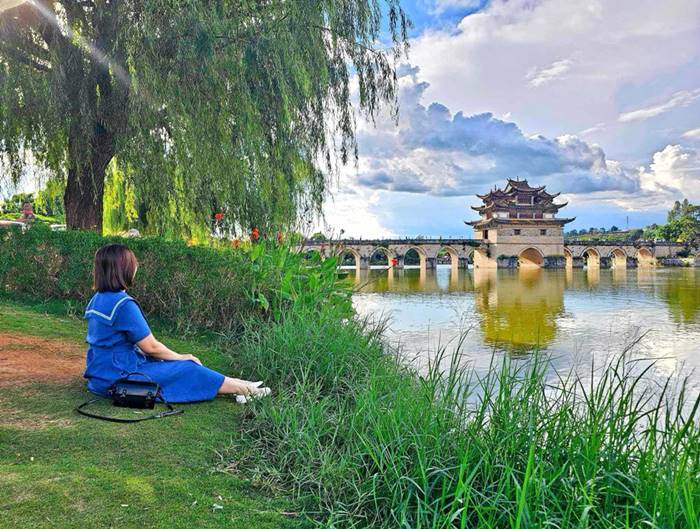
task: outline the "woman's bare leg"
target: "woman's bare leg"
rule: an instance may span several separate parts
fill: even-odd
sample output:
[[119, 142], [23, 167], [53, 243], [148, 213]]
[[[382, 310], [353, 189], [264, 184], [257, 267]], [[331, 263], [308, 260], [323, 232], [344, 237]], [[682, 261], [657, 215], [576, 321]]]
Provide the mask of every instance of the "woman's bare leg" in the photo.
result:
[[249, 396], [252, 388], [251, 383], [246, 381], [229, 377], [225, 377], [223, 382], [218, 391], [218, 394], [234, 394], [238, 395]]

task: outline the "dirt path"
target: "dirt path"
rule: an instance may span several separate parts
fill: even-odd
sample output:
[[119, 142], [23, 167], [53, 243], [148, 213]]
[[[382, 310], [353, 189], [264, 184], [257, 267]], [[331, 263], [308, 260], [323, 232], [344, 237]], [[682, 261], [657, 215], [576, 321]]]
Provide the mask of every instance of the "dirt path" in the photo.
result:
[[35, 382], [64, 383], [70, 383], [81, 376], [85, 365], [86, 345], [59, 339], [53, 339], [30, 336], [16, 333], [6, 333], [0, 332], [0, 387], [22, 385]]

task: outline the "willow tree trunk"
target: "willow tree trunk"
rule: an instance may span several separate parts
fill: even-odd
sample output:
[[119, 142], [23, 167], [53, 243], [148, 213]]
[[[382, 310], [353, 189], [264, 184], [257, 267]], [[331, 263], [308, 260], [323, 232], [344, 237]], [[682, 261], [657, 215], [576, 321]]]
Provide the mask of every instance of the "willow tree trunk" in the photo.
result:
[[113, 135], [97, 123], [94, 128], [94, 134], [90, 142], [91, 155], [86, 162], [71, 161], [69, 169], [64, 199], [67, 228], [89, 230], [102, 233], [103, 221], [103, 207], [105, 176], [106, 169], [113, 157], [115, 151]]

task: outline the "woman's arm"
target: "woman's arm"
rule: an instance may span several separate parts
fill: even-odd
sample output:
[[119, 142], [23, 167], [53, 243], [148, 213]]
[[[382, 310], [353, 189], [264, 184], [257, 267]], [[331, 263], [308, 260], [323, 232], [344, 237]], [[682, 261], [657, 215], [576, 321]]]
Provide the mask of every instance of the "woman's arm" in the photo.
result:
[[202, 366], [201, 361], [193, 355], [189, 354], [180, 354], [171, 350], [155, 338], [153, 334], [150, 334], [136, 343], [137, 345], [142, 352], [152, 357], [162, 360], [191, 360]]

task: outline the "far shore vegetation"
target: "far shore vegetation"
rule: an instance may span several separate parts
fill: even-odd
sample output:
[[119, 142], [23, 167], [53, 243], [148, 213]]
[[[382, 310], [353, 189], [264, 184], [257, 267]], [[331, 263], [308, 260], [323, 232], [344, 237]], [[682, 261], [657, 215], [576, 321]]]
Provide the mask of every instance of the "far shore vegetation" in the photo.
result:
[[661, 240], [684, 243], [695, 246], [700, 240], [700, 206], [692, 204], [686, 199], [682, 201], [676, 201], [667, 216], [667, 222], [663, 224], [652, 224], [644, 228], [622, 229], [614, 225], [609, 228], [602, 227], [567, 231], [564, 236], [568, 239], [587, 240], [618, 241], [643, 240]]

